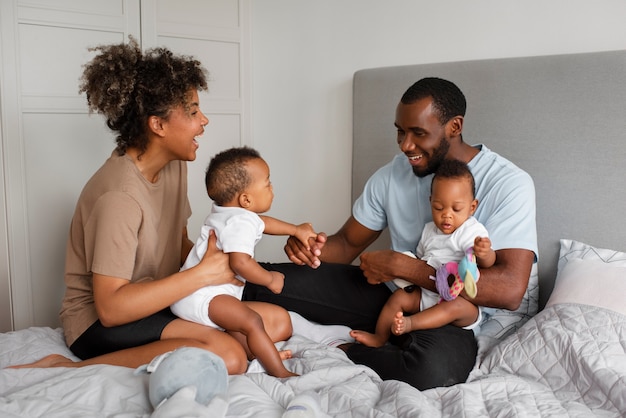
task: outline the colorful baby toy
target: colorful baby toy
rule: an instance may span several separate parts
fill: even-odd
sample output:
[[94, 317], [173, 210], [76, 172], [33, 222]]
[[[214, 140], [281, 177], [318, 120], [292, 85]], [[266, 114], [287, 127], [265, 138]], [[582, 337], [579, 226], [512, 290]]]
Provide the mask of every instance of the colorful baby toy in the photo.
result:
[[[466, 251], [466, 255], [458, 262], [448, 262], [437, 269], [435, 277], [429, 277], [435, 281], [437, 290], [443, 300], [450, 301], [455, 299], [465, 287], [466, 294], [473, 299], [477, 293], [476, 283], [480, 274], [477, 265], [475, 255], [471, 247]], [[454, 281], [450, 284], [448, 278], [454, 276]]]

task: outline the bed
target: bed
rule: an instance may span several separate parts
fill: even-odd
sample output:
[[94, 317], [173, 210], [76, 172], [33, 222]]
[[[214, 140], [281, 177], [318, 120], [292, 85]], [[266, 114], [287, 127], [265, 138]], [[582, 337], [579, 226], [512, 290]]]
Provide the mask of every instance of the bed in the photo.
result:
[[[207, 416], [250, 417], [281, 417], [296, 396], [311, 393], [318, 416], [349, 417], [522, 417], [557, 417], [626, 417], [626, 256], [626, 228], [619, 215], [626, 205], [623, 180], [626, 176], [626, 82], [626, 50], [596, 53], [474, 61], [367, 69], [354, 74], [353, 198], [359, 193], [367, 177], [396, 152], [393, 118], [397, 100], [409, 85], [423, 76], [438, 76], [452, 80], [465, 92], [469, 103], [463, 136], [468, 143], [484, 143], [530, 173], [536, 185], [539, 244], [539, 312], [493, 347], [481, 353], [466, 383], [421, 392], [400, 381], [383, 381], [369, 368], [353, 364], [343, 352], [298, 333], [277, 347], [291, 349], [295, 356], [286, 365], [302, 376], [281, 380], [256, 371], [229, 377], [227, 407], [205, 410]], [[126, 368], [100, 365], [76, 369], [2, 369], [0, 376], [0, 417], [85, 417], [92, 416], [123, 417], [184, 416], [184, 406], [166, 415], [153, 410], [148, 398], [148, 376]], [[0, 334], [0, 367], [36, 360], [52, 352], [73, 357], [63, 342], [61, 329], [38, 327]], [[388, 246], [384, 235], [374, 246]]]

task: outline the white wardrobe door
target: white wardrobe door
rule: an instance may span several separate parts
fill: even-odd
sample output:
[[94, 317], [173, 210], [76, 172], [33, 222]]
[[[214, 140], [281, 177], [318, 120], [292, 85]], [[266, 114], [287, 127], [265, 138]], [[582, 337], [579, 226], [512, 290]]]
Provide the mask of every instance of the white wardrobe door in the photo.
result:
[[77, 197], [86, 180], [111, 152], [114, 142], [101, 117], [88, 114], [84, 97], [77, 94], [82, 65], [92, 56], [87, 48], [100, 44], [124, 41], [129, 34], [140, 36], [139, 0], [97, 1], [63, 0], [2, 1], [2, 60], [3, 84], [2, 97], [4, 165], [10, 274], [13, 329], [19, 329], [33, 325], [57, 326], [60, 303], [63, 293], [64, 252], [69, 223]]
[[58, 313], [64, 290], [63, 280], [65, 248], [69, 224], [77, 198], [84, 184], [115, 148], [114, 138], [101, 116], [88, 114], [84, 95], [77, 94], [82, 67], [94, 54], [87, 49], [97, 45], [127, 41], [129, 34], [139, 40], [143, 47], [166, 46], [178, 53], [194, 55], [204, 63], [211, 75], [210, 92], [201, 96], [203, 109], [212, 121], [203, 138], [196, 163], [190, 164], [190, 194], [195, 218], [188, 228], [193, 238], [210, 205], [204, 189], [202, 174], [210, 156], [225, 147], [240, 144], [247, 127], [246, 102], [247, 77], [244, 69], [247, 50], [247, 0], [1, 0], [0, 5], [0, 99], [2, 146], [2, 184], [6, 185], [0, 210], [6, 211], [6, 224], [0, 225], [0, 331], [36, 326], [59, 326]]

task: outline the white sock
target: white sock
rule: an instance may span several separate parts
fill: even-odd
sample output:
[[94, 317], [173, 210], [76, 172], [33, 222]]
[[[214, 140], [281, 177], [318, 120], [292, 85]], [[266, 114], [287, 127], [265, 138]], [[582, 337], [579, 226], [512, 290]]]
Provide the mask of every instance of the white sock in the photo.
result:
[[246, 373], [266, 373], [265, 369], [258, 360], [259, 359], [253, 359], [253, 360], [249, 362], [248, 369], [247, 367]]
[[318, 343], [334, 347], [342, 344], [354, 342], [355, 340], [348, 334], [351, 330], [349, 327], [341, 325], [322, 325], [308, 320], [297, 313], [289, 311], [289, 314], [291, 318], [294, 334], [298, 334]]

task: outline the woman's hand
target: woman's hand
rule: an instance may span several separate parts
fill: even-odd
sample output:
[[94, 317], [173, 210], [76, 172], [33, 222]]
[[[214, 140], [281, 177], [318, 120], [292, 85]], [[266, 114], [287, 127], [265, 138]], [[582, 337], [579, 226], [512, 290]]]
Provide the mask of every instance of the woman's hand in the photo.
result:
[[236, 278], [234, 273], [230, 266], [229, 255], [224, 253], [218, 249], [216, 244], [217, 240], [214, 231], [210, 231], [207, 243], [207, 250], [199, 264], [192, 268], [203, 279], [203, 286], [227, 284], [231, 284], [243, 286], [242, 282]]

